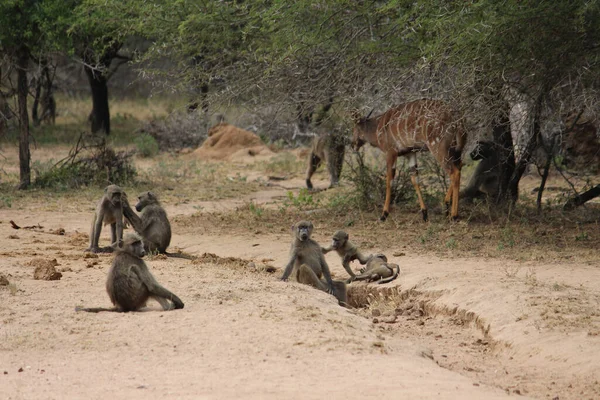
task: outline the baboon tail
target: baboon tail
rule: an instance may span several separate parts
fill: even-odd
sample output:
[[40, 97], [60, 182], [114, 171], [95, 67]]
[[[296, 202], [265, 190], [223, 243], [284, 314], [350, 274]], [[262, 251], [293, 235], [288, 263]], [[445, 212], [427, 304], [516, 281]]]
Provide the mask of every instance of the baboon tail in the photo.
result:
[[166, 252], [162, 253], [169, 257], [174, 258], [180, 258], [190, 260], [194, 260], [198, 257], [183, 253], [182, 252], [176, 253], [172, 253], [164, 251]]
[[119, 312], [119, 310], [115, 308], [104, 308], [100, 307], [96, 308], [86, 308], [79, 306], [78, 305], [75, 309], [76, 312], [82, 311], [94, 313], [103, 312]]
[[389, 264], [394, 267], [391, 268], [394, 270], [394, 274], [390, 277], [382, 279], [378, 281], [378, 284], [382, 284], [390, 282], [396, 279], [398, 276], [400, 272], [400, 270], [399, 265], [395, 264]]

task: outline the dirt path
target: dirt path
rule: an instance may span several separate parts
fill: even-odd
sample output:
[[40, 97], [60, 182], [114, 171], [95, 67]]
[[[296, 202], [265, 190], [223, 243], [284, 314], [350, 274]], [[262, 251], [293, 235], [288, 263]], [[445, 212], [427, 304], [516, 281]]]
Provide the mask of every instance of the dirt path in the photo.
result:
[[[5, 274], [13, 285], [0, 288], [0, 399], [69, 398], [262, 398], [331, 398], [492, 399], [515, 396], [556, 399], [600, 398], [600, 312], [600, 273], [599, 264], [514, 262], [489, 259], [443, 259], [425, 254], [403, 254], [403, 247], [388, 249], [369, 248], [367, 252], [383, 251], [402, 267], [401, 278], [384, 288], [361, 284], [353, 285], [353, 295], [369, 307], [353, 311], [339, 307], [331, 297], [300, 284], [279, 282], [281, 271], [271, 274], [247, 266], [248, 261], [282, 267], [286, 260], [290, 237], [285, 231], [278, 235], [246, 232], [214, 235], [199, 227], [180, 226], [175, 222], [173, 244], [191, 254], [209, 253], [246, 260], [193, 262], [177, 259], [148, 259], [148, 263], [160, 282], [183, 298], [185, 309], [174, 312], [158, 312], [154, 302], [146, 312], [123, 314], [75, 314], [75, 305], [109, 306], [103, 283], [112, 257], [84, 258], [92, 204], [54, 214], [19, 203], [8, 209], [0, 209], [0, 274]], [[289, 188], [301, 186], [301, 179], [287, 181], [235, 201], [201, 202], [166, 206], [172, 219], [194, 213], [230, 210], [252, 199], [258, 204], [277, 204]], [[64, 275], [60, 281], [33, 281], [33, 267], [28, 264], [33, 258], [56, 259]], [[42, 232], [11, 229], [8, 221], [13, 219], [21, 225], [43, 225]], [[326, 256], [335, 274], [341, 277], [345, 274], [335, 254]], [[325, 244], [328, 232], [317, 232], [316, 238]], [[64, 236], [47, 233], [60, 227], [66, 231]]]

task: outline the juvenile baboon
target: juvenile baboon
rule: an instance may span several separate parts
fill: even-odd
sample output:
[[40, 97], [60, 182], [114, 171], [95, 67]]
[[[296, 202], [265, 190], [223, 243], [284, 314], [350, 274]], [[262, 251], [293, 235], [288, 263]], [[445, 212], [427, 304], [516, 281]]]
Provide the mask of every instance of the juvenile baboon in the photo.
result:
[[350, 263], [355, 260], [359, 261], [361, 265], [366, 264], [371, 257], [364, 256], [353, 243], [349, 241], [349, 235], [344, 231], [340, 230], [335, 232], [332, 238], [332, 243], [330, 247], [320, 249], [325, 254], [333, 250], [335, 250], [342, 260], [342, 265], [351, 277], [350, 281], [352, 281], [355, 275], [350, 266]]
[[308, 189], [314, 188], [310, 179], [323, 160], [325, 160], [330, 177], [330, 188], [338, 185], [343, 163], [345, 150], [345, 138], [340, 134], [331, 133], [315, 137], [312, 142], [311, 151], [308, 158], [308, 165], [306, 177], [306, 184]]
[[390, 282], [397, 278], [400, 272], [400, 267], [396, 264], [387, 262], [387, 257], [384, 255], [379, 253], [371, 256], [365, 268], [361, 269], [360, 274], [355, 276], [352, 280], [358, 281], [365, 280], [369, 282], [377, 281], [377, 283], [381, 284]]
[[159, 284], [149, 270], [143, 259], [145, 252], [142, 238], [137, 233], [128, 233], [116, 250], [116, 254], [108, 274], [106, 285], [106, 290], [115, 308], [76, 308], [77, 311], [97, 312], [104, 311], [126, 312], [138, 310], [145, 305], [149, 298], [153, 298], [162, 306], [163, 310], [182, 309], [185, 305], [177, 296]]
[[135, 206], [136, 210], [141, 213], [139, 217], [132, 209], [128, 202], [124, 202], [123, 207], [123, 211], [125, 216], [135, 230], [143, 239], [145, 248], [147, 252], [156, 253], [154, 252], [165, 253], [170, 243], [172, 234], [169, 220], [166, 212], [153, 192], [148, 191], [143, 193], [138, 196], [138, 202]]
[[[332, 280], [329, 268], [321, 251], [321, 246], [311, 238], [313, 227], [312, 223], [307, 221], [300, 221], [292, 229], [293, 235], [293, 239], [290, 252], [290, 259], [285, 268], [283, 275], [281, 279], [285, 282], [294, 270], [296, 280], [300, 283], [308, 284], [318, 289], [334, 295], [343, 306], [347, 303], [346, 283], [342, 281], [334, 281]], [[325, 281], [321, 280], [324, 276]]]
[[486, 198], [494, 200], [497, 198], [499, 190], [501, 168], [503, 151], [492, 142], [486, 141], [478, 141], [476, 146], [470, 155], [473, 160], [481, 160], [477, 166], [467, 187], [461, 192], [460, 197], [469, 200], [477, 198]]
[[[90, 246], [86, 250], [94, 253], [103, 252], [112, 252], [119, 242], [123, 237], [123, 202], [126, 201], [126, 194], [118, 185], [110, 185], [105, 188], [103, 196], [99, 202], [96, 209], [92, 224], [90, 236]], [[111, 224], [111, 246], [103, 248], [99, 248], [99, 239], [103, 223], [106, 225]]]

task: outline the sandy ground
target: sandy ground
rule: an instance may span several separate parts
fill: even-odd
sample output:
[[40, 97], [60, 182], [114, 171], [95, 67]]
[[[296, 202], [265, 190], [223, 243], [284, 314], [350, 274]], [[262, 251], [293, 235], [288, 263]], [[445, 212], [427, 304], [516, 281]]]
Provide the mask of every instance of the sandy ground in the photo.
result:
[[[7, 276], [12, 285], [0, 288], [0, 399], [137, 398], [217, 399], [246, 398], [352, 399], [357, 398], [459, 399], [541, 398], [546, 399], [600, 399], [600, 263], [596, 261], [546, 264], [489, 259], [441, 258], [425, 254], [406, 253], [401, 244], [391, 249], [367, 248], [366, 253], [383, 251], [403, 269], [400, 278], [386, 286], [352, 284], [352, 295], [371, 306], [361, 309], [344, 309], [332, 297], [295, 282], [280, 282], [281, 269], [274, 273], [263, 272], [263, 265], [285, 266], [290, 238], [286, 232], [279, 235], [237, 232], [215, 235], [200, 227], [177, 222], [196, 212], [228, 211], [247, 199], [164, 206], [175, 223], [172, 245], [196, 256], [208, 252], [219, 256], [202, 262], [156, 257], [146, 260], [158, 280], [184, 300], [185, 309], [163, 313], [154, 302], [144, 312], [91, 314], [74, 312], [75, 306], [111, 306], [103, 286], [112, 257], [85, 258], [92, 203], [54, 213], [28, 206], [24, 201], [0, 212], [0, 274]], [[55, 281], [34, 281], [32, 259], [56, 260], [63, 279]], [[260, 205], [285, 197], [286, 187], [301, 187], [301, 178], [248, 196]], [[327, 259], [338, 278], [345, 275], [336, 254], [327, 254]], [[316, 226], [315, 239], [325, 244], [332, 227]], [[9, 219], [23, 226], [40, 224], [43, 228], [32, 230], [13, 230]], [[326, 187], [326, 181], [316, 179], [316, 186]], [[106, 229], [101, 243], [109, 244]], [[62, 227], [66, 235], [51, 234]], [[237, 262], [218, 258], [237, 257]], [[259, 268], [247, 266], [252, 260]]]

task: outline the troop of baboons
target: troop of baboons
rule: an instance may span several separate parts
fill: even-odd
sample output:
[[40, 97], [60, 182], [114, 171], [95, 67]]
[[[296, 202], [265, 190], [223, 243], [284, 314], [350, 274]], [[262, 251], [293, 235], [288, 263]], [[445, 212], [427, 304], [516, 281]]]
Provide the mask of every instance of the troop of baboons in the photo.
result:
[[[183, 308], [184, 304], [177, 296], [160, 285], [152, 275], [142, 258], [147, 252], [178, 256], [167, 252], [172, 233], [167, 214], [154, 193], [149, 191], [140, 194], [135, 208], [139, 215], [132, 209], [124, 192], [118, 185], [109, 185], [98, 204], [93, 219], [88, 252], [116, 252], [106, 283], [106, 288], [114, 308], [77, 308], [83, 311], [135, 311], [144, 306], [149, 298], [155, 299], [166, 310]], [[388, 218], [390, 207], [390, 186], [395, 174], [395, 163], [398, 156], [408, 156], [411, 169], [411, 177], [425, 222], [428, 217], [418, 181], [416, 152], [429, 150], [450, 176], [451, 184], [445, 199], [448, 214], [455, 220], [458, 216], [458, 204], [462, 161], [461, 154], [466, 142], [466, 135], [460, 120], [455, 118], [448, 105], [436, 100], [418, 100], [397, 106], [374, 118], [354, 116], [353, 148], [357, 150], [367, 142], [385, 152], [387, 157], [386, 198], [382, 220]], [[334, 233], [330, 247], [322, 247], [312, 238], [313, 224], [308, 221], [300, 221], [292, 227], [293, 238], [288, 262], [280, 279], [285, 281], [292, 276], [297, 282], [309, 285], [335, 296], [340, 305], [348, 306], [347, 285], [355, 281], [390, 283], [400, 275], [400, 266], [389, 262], [384, 254], [379, 253], [366, 256], [350, 241], [348, 233], [340, 230]], [[312, 190], [311, 177], [324, 159], [330, 178], [330, 187], [336, 186], [339, 182], [345, 151], [345, 140], [342, 136], [330, 134], [315, 138], [308, 159], [306, 186]], [[343, 267], [350, 277], [345, 280], [333, 280], [324, 255], [333, 250], [339, 255]], [[473, 181], [462, 194], [468, 198], [484, 195], [493, 196], [495, 182]], [[481, 142], [473, 159], [484, 158], [478, 168], [488, 168], [497, 161], [487, 143]], [[111, 246], [98, 247], [102, 225], [111, 225]], [[124, 218], [128, 221], [136, 233], [123, 236]], [[363, 266], [357, 274], [352, 269], [350, 263], [356, 260]]]

